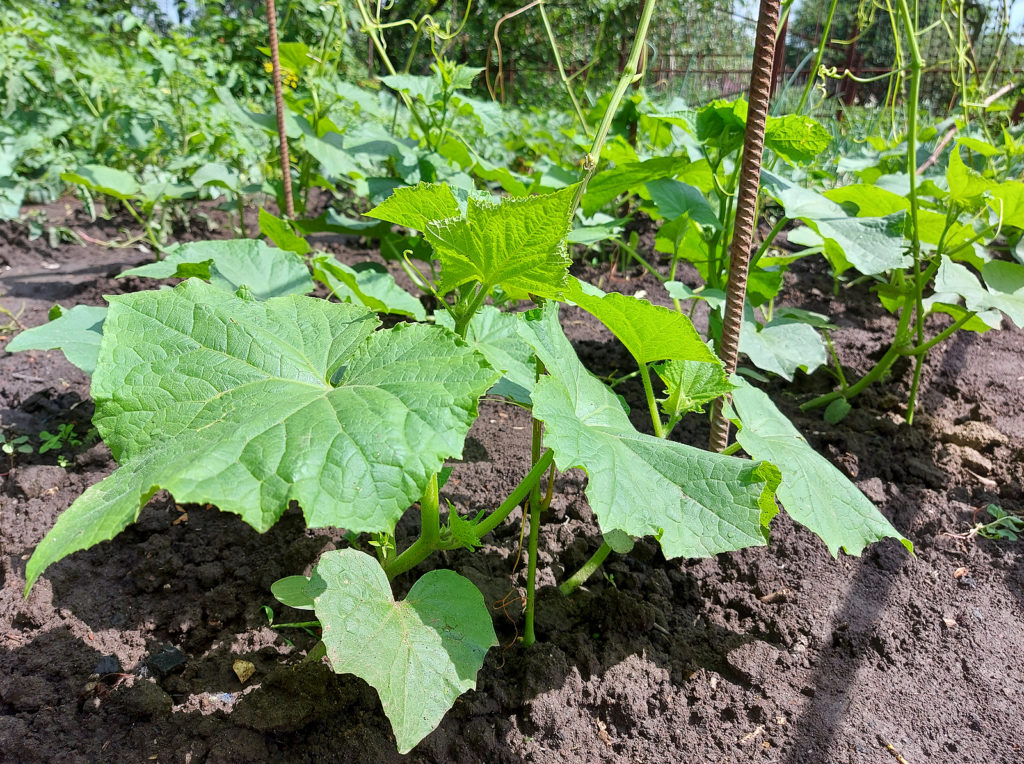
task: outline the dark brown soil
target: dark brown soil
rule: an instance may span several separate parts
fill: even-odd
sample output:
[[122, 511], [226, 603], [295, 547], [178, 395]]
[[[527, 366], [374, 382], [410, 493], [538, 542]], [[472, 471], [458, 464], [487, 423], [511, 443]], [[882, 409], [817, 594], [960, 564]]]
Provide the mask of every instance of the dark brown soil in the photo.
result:
[[[616, 557], [573, 598], [565, 600], [553, 586], [597, 548], [599, 533], [583, 496], [583, 475], [562, 474], [540, 545], [538, 644], [528, 651], [518, 646], [524, 573], [514, 566], [521, 522], [517, 512], [477, 554], [455, 553], [440, 561], [474, 580], [491, 604], [502, 647], [490, 651], [477, 683], [408, 759], [426, 762], [896, 762], [1018, 762], [1024, 759], [1024, 557], [1020, 543], [961, 537], [987, 503], [1024, 511], [1024, 333], [1009, 329], [980, 336], [962, 333], [932, 353], [924, 376], [921, 414], [911, 429], [901, 415], [909, 374], [906, 368], [859, 398], [851, 415], [835, 428], [797, 410], [799, 402], [830, 387], [825, 372], [768, 388], [814, 445], [846, 472], [917, 547], [912, 558], [895, 541], [874, 545], [860, 558], [831, 559], [821, 541], [779, 516], [770, 546], [694, 561], [665, 561], [653, 541], [642, 541], [629, 557]], [[23, 600], [25, 560], [62, 510], [115, 466], [102, 443], [62, 453], [23, 455], [0, 464], [0, 760], [12, 762], [291, 762], [383, 762], [400, 760], [375, 693], [363, 682], [299, 660], [316, 640], [300, 629], [271, 630], [263, 607], [272, 606], [278, 623], [309, 617], [276, 605], [268, 586], [279, 577], [308, 571], [321, 552], [342, 543], [340, 533], [306, 530], [297, 512], [260, 536], [235, 517], [158, 496], [120, 537], [57, 563]], [[68, 245], [54, 251], [13, 223], [0, 228], [0, 301], [26, 327], [43, 323], [51, 304], [102, 304], [102, 296], [154, 285], [111, 277], [149, 257], [137, 250]], [[7, 436], [39, 433], [70, 421], [85, 435], [91, 413], [87, 378], [55, 351], [0, 356], [0, 425]], [[486, 402], [444, 494], [464, 511], [493, 506], [527, 470], [529, 419], [519, 409]], [[863, 373], [882, 350], [894, 324], [865, 289], [852, 288], [833, 300], [830, 280], [811, 263], [787, 281], [787, 303], [828, 313], [840, 327], [833, 337], [850, 374]], [[566, 309], [563, 322], [588, 366], [600, 375], [632, 371], [626, 352], [582, 313]], [[590, 269], [583, 275], [610, 288], [668, 302], [655, 279], [616, 280]], [[114, 236], [118, 228], [72, 217], [73, 227], [98, 240]], [[706, 443], [707, 423], [697, 417], [678, 437], [691, 443]], [[236, 658], [255, 663], [255, 675], [243, 685], [231, 670]], [[631, 380], [617, 388], [632, 404], [642, 403], [642, 391]], [[640, 404], [633, 422], [649, 427]]]

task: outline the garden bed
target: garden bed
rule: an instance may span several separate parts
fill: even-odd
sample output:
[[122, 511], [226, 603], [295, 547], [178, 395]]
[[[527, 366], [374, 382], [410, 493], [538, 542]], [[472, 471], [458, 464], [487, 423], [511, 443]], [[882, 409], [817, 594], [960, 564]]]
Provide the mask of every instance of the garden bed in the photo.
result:
[[[67, 468], [58, 465], [58, 452], [3, 455], [0, 502], [0, 759], [7, 761], [424, 761], [447, 762], [747, 761], [912, 762], [1020, 762], [1024, 668], [1024, 556], [1019, 542], [963, 538], [990, 502], [1020, 513], [1024, 502], [1024, 332], [1011, 329], [980, 335], [961, 332], [929, 354], [916, 422], [911, 429], [901, 417], [909, 371], [898, 365], [894, 379], [859, 396], [850, 415], [836, 427], [798, 409], [799, 402], [830, 389], [826, 372], [768, 386], [774, 399], [820, 452], [848, 474], [917, 550], [913, 558], [893, 539], [869, 547], [862, 558], [831, 558], [821, 541], [782, 514], [773, 522], [771, 545], [702, 560], [665, 562], [654, 540], [641, 540], [630, 557], [615, 557], [570, 600], [553, 588], [597, 548], [601, 535], [583, 497], [583, 473], [559, 475], [550, 514], [541, 532], [536, 647], [518, 647], [525, 566], [518, 558], [521, 516], [517, 510], [477, 554], [450, 552], [442, 562], [473, 580], [491, 607], [501, 646], [489, 652], [475, 691], [466, 694], [409, 757], [399, 757], [375, 692], [358, 678], [334, 675], [326, 664], [299, 663], [316, 639], [299, 629], [271, 629], [263, 606], [273, 606], [277, 623], [309, 617], [278, 605], [268, 589], [281, 576], [307, 572], [322, 552], [344, 544], [342, 531], [307, 530], [295, 509], [265, 535], [214, 509], [179, 505], [162, 492], [119, 537], [55, 564], [23, 600], [25, 560], [62, 510], [116, 466], [102, 443], [64, 451]], [[153, 287], [154, 282], [112, 277], [151, 258], [136, 250], [74, 244], [52, 249], [14, 223], [0, 229], [0, 302], [27, 327], [42, 324], [52, 303], [103, 305], [102, 295]], [[91, 412], [87, 377], [55, 351], [0, 356], [0, 424], [7, 435], [50, 431], [69, 421], [84, 435]], [[530, 415], [517, 407], [485, 402], [443, 495], [467, 512], [493, 506], [528, 470]], [[843, 362], [863, 374], [893, 334], [893, 320], [861, 286], [835, 297], [823, 267], [801, 260], [788, 277], [783, 303], [826, 313], [840, 327], [833, 336]], [[597, 374], [622, 376], [635, 366], [626, 351], [585, 312], [563, 308], [563, 325], [587, 366]], [[621, 279], [592, 268], [578, 274], [607, 288], [669, 302], [656, 278]], [[632, 379], [616, 388], [634, 406], [633, 424], [650, 429], [639, 383]], [[91, 224], [72, 211], [64, 223], [95, 241], [114, 236], [115, 226]], [[675, 437], [700, 446], [707, 442], [707, 424], [696, 416]], [[325, 238], [319, 242], [348, 263], [374, 256]], [[236, 659], [254, 663], [255, 673], [243, 684], [232, 670]]]

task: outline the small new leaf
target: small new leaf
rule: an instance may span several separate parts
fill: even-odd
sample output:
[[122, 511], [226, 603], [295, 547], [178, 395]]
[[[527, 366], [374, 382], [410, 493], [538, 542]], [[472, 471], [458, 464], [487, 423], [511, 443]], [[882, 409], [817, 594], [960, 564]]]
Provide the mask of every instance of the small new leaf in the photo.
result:
[[469, 197], [466, 217], [428, 222], [424, 234], [433, 246], [442, 265], [441, 282], [438, 291], [443, 294], [465, 283], [478, 281], [486, 291], [498, 285], [507, 292], [528, 293], [551, 298], [558, 296], [565, 284], [571, 259], [565, 246], [570, 224], [569, 215], [577, 186], [571, 186], [550, 194], [506, 199], [497, 204]]

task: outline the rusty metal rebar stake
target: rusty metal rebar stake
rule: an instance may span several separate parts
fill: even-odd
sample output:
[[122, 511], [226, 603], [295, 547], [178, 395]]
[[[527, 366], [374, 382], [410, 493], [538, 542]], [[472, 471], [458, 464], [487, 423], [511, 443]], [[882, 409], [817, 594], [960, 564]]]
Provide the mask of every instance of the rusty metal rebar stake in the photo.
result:
[[268, 29], [271, 53], [272, 71], [272, 80], [274, 92], [283, 181], [283, 192], [285, 203], [285, 213], [289, 219], [294, 219], [295, 214], [290, 171], [290, 163], [284, 117], [284, 110], [276, 19], [276, 10], [274, 0], [266, 0], [266, 8], [268, 20]]
[[[727, 286], [727, 296], [720, 352], [727, 374], [733, 374], [737, 365], [739, 338], [742, 324], [752, 240], [756, 220], [760, 171], [764, 144], [764, 136], [771, 92], [776, 30], [780, 12], [780, 0], [761, 0], [756, 32], [754, 56], [749, 89], [749, 102], [738, 187], [738, 197], [733, 237], [730, 248], [730, 262]], [[723, 397], [714, 402], [709, 449], [720, 452], [728, 445], [730, 421], [723, 415]]]

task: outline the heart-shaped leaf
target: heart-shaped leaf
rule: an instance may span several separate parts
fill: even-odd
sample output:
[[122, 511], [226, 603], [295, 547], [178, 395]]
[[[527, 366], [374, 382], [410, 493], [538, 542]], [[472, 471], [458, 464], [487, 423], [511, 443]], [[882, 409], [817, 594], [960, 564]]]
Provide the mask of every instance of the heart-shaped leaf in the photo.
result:
[[313, 290], [313, 283], [303, 259], [293, 252], [270, 247], [262, 241], [250, 239], [235, 239], [193, 242], [172, 247], [165, 259], [124, 271], [117, 277], [136, 276], [159, 279], [176, 278], [200, 278], [228, 292], [234, 292], [242, 285], [246, 285], [256, 298], [265, 299], [292, 294], [305, 294]]
[[465, 217], [431, 221], [426, 224], [425, 236], [434, 247], [442, 265], [440, 292], [444, 293], [468, 282], [477, 281], [487, 290], [499, 285], [507, 292], [530, 293], [546, 297], [556, 297], [565, 284], [571, 260], [567, 252], [566, 239], [570, 226], [569, 216], [576, 189], [575, 185], [550, 194], [505, 199], [498, 205], [470, 196]]
[[475, 687], [477, 675], [488, 649], [498, 643], [482, 594], [469, 580], [449, 570], [434, 570], [419, 578], [403, 601], [395, 601], [385, 572], [371, 556], [351, 549], [326, 552], [317, 564], [307, 591], [314, 596], [316, 615], [323, 627], [322, 638], [334, 671], [356, 675], [375, 688], [394, 731], [399, 752], [406, 753], [435, 728], [460, 694]]

